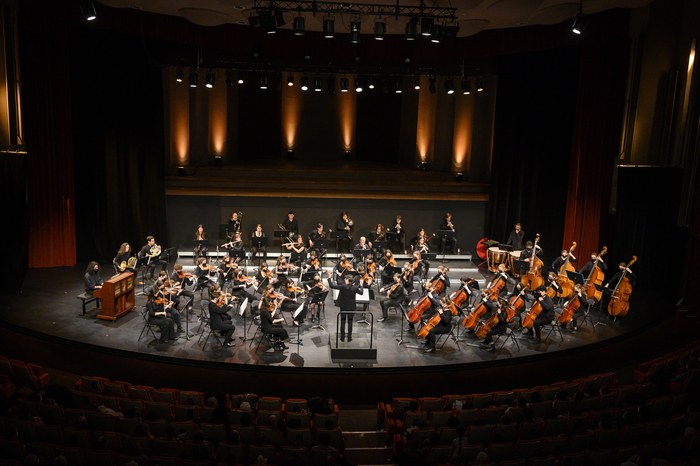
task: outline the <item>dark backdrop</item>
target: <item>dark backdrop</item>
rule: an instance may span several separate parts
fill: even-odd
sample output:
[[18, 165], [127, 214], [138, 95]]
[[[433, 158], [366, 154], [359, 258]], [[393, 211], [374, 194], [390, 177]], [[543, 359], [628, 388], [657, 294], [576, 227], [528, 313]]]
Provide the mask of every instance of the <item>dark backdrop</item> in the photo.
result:
[[4, 286], [0, 288], [3, 292], [14, 292], [20, 289], [28, 268], [27, 255], [28, 251], [27, 192], [27, 185], [26, 154], [16, 154], [0, 153], [0, 171], [3, 175], [0, 179], [0, 199], [2, 199], [4, 216], [6, 220], [5, 227], [1, 229], [0, 240], [5, 247], [6, 255], [10, 266], [4, 282]]
[[521, 222], [527, 240], [534, 240], [536, 232], [541, 234], [540, 242], [547, 258], [555, 258], [560, 248], [564, 228], [567, 187], [581, 53], [578, 47], [567, 48], [513, 55], [501, 58], [499, 66], [491, 185], [485, 235], [496, 240], [505, 241], [516, 222]]
[[357, 160], [386, 163], [399, 163], [399, 150], [402, 98], [403, 94], [397, 94], [393, 85], [394, 81], [390, 80], [385, 84], [388, 88], [386, 93], [379, 89], [372, 93], [366, 92], [359, 93], [357, 97], [357, 105], [355, 157]]
[[260, 159], [279, 158], [281, 143], [281, 116], [280, 93], [276, 90], [279, 80], [270, 75], [265, 75], [268, 79], [268, 90], [260, 89], [260, 81], [261, 75], [257, 73], [242, 73], [246, 82], [245, 92], [239, 92], [238, 106], [239, 110], [238, 147], [240, 160], [254, 161]]
[[163, 93], [160, 67], [149, 61], [141, 38], [83, 27], [73, 27], [70, 34], [70, 62], [76, 202], [76, 232], [78, 261], [94, 260], [111, 261], [122, 242], [130, 242], [134, 250], [144, 243], [146, 235], [165, 236], [165, 207], [163, 117]]

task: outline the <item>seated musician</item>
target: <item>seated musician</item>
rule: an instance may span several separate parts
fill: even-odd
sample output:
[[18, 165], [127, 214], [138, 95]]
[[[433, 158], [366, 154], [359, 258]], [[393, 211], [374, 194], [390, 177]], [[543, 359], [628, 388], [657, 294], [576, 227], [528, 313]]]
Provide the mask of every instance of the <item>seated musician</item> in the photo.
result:
[[430, 280], [432, 284], [436, 284], [438, 281], [442, 281], [444, 285], [444, 290], [450, 287], [450, 280], [447, 274], [447, 269], [442, 263], [438, 268], [437, 274]]
[[247, 298], [250, 304], [256, 299], [254, 295], [246, 291], [246, 287], [251, 286], [253, 282], [253, 279], [245, 276], [242, 269], [238, 269], [234, 277], [232, 295], [238, 297], [241, 301]]
[[132, 252], [129, 243], [122, 243], [118, 252], [116, 256], [113, 261], [115, 265], [120, 272], [128, 272], [135, 273], [135, 269], [127, 267], [127, 264], [132, 255]]
[[[199, 224], [197, 229], [194, 234], [193, 241], [203, 241], [207, 240], [207, 235], [205, 232], [202, 224]], [[195, 244], [194, 250], [195, 258], [202, 256], [206, 256], [207, 246], [203, 244]]]
[[351, 262], [347, 260], [346, 254], [340, 254], [337, 262], [333, 269], [333, 275], [335, 282], [339, 284], [342, 283], [342, 278], [346, 271], [346, 270], [354, 270], [354, 267]]
[[325, 239], [326, 234], [323, 229], [323, 224], [318, 223], [316, 229], [309, 233], [307, 237], [310, 251], [315, 251], [319, 259], [323, 257], [326, 253], [326, 249], [322, 249], [315, 245], [315, 242], [321, 239]]
[[393, 255], [391, 250], [387, 249], [384, 254], [382, 258], [378, 263], [378, 266], [381, 273], [382, 284], [387, 284], [392, 282], [391, 278], [388, 270], [387, 272], [386, 267], [396, 267], [397, 263]]
[[[511, 280], [507, 274], [507, 269], [504, 263], [499, 264], [495, 275], [491, 281], [486, 285], [486, 289], [492, 288], [490, 286], [499, 279], [502, 279], [504, 283], [508, 283], [509, 280]], [[508, 288], [505, 285], [501, 290], [500, 294], [505, 294]]]
[[232, 227], [233, 232], [240, 232], [241, 230], [241, 220], [238, 212], [233, 212], [228, 222]]
[[263, 255], [263, 260], [267, 260], [267, 255], [266, 246], [261, 244], [259, 247], [257, 241], [256, 243], [256, 238], [261, 238], [265, 237], [265, 233], [263, 232], [261, 223], [256, 225], [256, 230], [252, 233], [251, 238], [251, 248], [254, 258], [257, 254], [259, 250]]
[[197, 259], [195, 268], [194, 273], [197, 278], [197, 286], [195, 291], [198, 291], [205, 287], [211, 291], [212, 287], [216, 284], [210, 279], [209, 275], [212, 269], [207, 263], [207, 257], [201, 257]]
[[513, 249], [517, 251], [522, 249], [523, 242], [524, 236], [524, 232], [522, 231], [520, 223], [516, 223], [512, 232], [511, 232], [507, 241], [505, 244], [513, 246]]
[[[294, 286], [293, 280], [287, 278], [280, 289], [280, 293], [288, 299], [284, 300], [281, 305], [281, 310], [284, 311], [294, 313], [302, 303], [304, 303], [304, 299], [302, 296], [303, 290]], [[306, 314], [307, 308], [306, 304], [304, 304], [301, 312], [295, 317], [293, 324], [298, 327], [300, 325], [304, 322], [304, 318]]]
[[139, 253], [139, 258], [150, 257], [147, 267], [149, 267], [148, 274], [148, 278], [150, 281], [154, 281], [155, 274], [157, 266], [161, 266], [163, 270], [167, 267], [167, 263], [165, 260], [159, 259], [160, 253], [152, 255], [151, 252], [152, 249], [159, 248], [156, 244], [155, 238], [152, 236], [147, 236], [147, 244], [143, 246]]
[[404, 262], [403, 269], [400, 276], [401, 283], [403, 287], [407, 294], [410, 294], [414, 288], [413, 284], [414, 270], [413, 265], [409, 262]]
[[[519, 313], [518, 318], [521, 322], [527, 310], [527, 305], [534, 302], [535, 298], [532, 294], [526, 292], [525, 284], [524, 286], [521, 281], [516, 281], [511, 293], [504, 298], [507, 303], [510, 303], [512, 299], [516, 296], [520, 295], [524, 302], [524, 304]], [[520, 293], [525, 290], [522, 294]]]
[[165, 309], [165, 303], [161, 295], [159, 297], [159, 290], [155, 284], [149, 292], [147, 302], [148, 319], [147, 320], [149, 324], [160, 326], [160, 343], [167, 343], [171, 340], [174, 340], [176, 336], [176, 331], [175, 322], [170, 318], [169, 318]]
[[[432, 283], [426, 283], [422, 295], [415, 301], [418, 302], [421, 298], [427, 297], [431, 304], [429, 308], [422, 314], [421, 319], [424, 320], [428, 319], [434, 315], [437, 311], [437, 308], [440, 307], [440, 298], [438, 294], [434, 292]], [[415, 332], [415, 327], [413, 323], [409, 322], [409, 332]]]
[[232, 321], [232, 319], [228, 313], [232, 309], [226, 299], [222, 297], [221, 291], [217, 284], [210, 291], [210, 299], [208, 308], [210, 316], [210, 329], [217, 331], [224, 336], [224, 345], [230, 347], [235, 346], [233, 339], [233, 334], [235, 331], [235, 326]]
[[178, 331], [183, 331], [181, 324], [181, 317], [177, 307], [181, 301], [180, 296], [181, 288], [173, 282], [169, 280], [166, 271], [161, 271], [157, 280], [154, 286], [158, 288], [158, 295], [166, 299], [166, 301], [173, 305], [165, 306], [166, 315], [175, 322]]
[[377, 267], [373, 257], [370, 255], [365, 258], [365, 264], [367, 273], [376, 281], [376, 275]]
[[421, 238], [425, 240], [427, 237], [424, 228], [421, 228], [416, 236], [412, 238], [411, 243], [411, 251], [415, 251], [416, 250], [416, 246]]
[[360, 239], [359, 243], [357, 243], [354, 247], [355, 250], [359, 249], [360, 250], [369, 250], [371, 247], [371, 243], [368, 243], [366, 237], [362, 236]]
[[[329, 290], [322, 282], [320, 272], [316, 272], [312, 280], [307, 281], [302, 284], [304, 288], [308, 293], [310, 297]], [[320, 302], [312, 304], [307, 304], [311, 314], [311, 322], [318, 322], [320, 317], [320, 311], [322, 307], [323, 303]]]
[[550, 324], [553, 320], [555, 316], [554, 309], [554, 305], [552, 299], [546, 295], [546, 288], [542, 285], [533, 293], [542, 306], [542, 310], [534, 321], [533, 327], [527, 330], [527, 335], [535, 338], [535, 341], [541, 341], [541, 327]]
[[597, 265], [603, 272], [607, 271], [608, 267], [604, 262], [602, 257], [596, 251], [591, 254], [591, 260], [584, 265], [578, 272], [582, 274], [587, 277], [596, 265], [595, 262], [598, 261]]
[[382, 255], [385, 249], [377, 244], [374, 244], [378, 241], [386, 241], [386, 231], [381, 223], [376, 226], [374, 231], [370, 232], [367, 236], [367, 240], [369, 245], [377, 256], [378, 257]]
[[403, 302], [404, 296], [404, 289], [401, 278], [401, 274], [395, 273], [393, 276], [393, 283], [382, 289], [382, 293], [386, 292], [386, 295], [380, 298], [380, 304], [382, 311], [382, 317], [376, 320], [379, 322], [383, 322], [387, 320], [389, 307], [393, 307], [400, 308], [400, 304]]
[[[587, 297], [585, 293], [583, 293], [583, 289], [582, 285], [577, 283], [574, 287], [574, 295], [570, 300], [575, 299], [579, 301], [579, 306], [576, 310], [572, 316], [571, 322], [572, 326], [572, 333], [576, 333], [578, 329], [578, 318], [584, 315], [587, 304]], [[561, 326], [562, 329], [566, 329], [568, 323], [562, 323]]]
[[417, 251], [412, 252], [412, 257], [409, 262], [412, 267], [414, 274], [427, 278], [429, 271], [430, 266], [430, 262], [426, 259], [422, 258], [421, 252]]
[[190, 274], [186, 274], [183, 270], [183, 265], [175, 263], [174, 270], [171, 276], [171, 281], [175, 284], [179, 285], [180, 289], [180, 295], [186, 297], [186, 306], [189, 313], [192, 313], [192, 306], [194, 298], [194, 292], [186, 289], [187, 286], [191, 286], [193, 284], [192, 275]]
[[437, 335], [450, 333], [451, 328], [452, 314], [449, 308], [450, 302], [449, 298], [445, 297], [440, 299], [439, 303], [436, 307], [436, 311], [440, 316], [440, 320], [429, 332], [425, 344], [428, 347], [425, 351], [426, 353], [435, 352], [436, 348]]
[[[522, 262], [529, 262], [532, 256], [533, 252], [533, 243], [529, 240], [525, 245], [525, 249], [522, 250], [518, 259]], [[538, 255], [542, 254], [542, 248], [537, 244], [536, 249], [537, 250], [535, 254]], [[521, 277], [528, 272], [521, 266], [520, 275]]]
[[315, 250], [311, 250], [307, 259], [304, 263], [303, 268], [307, 271], [321, 271], [322, 269]]
[[226, 245], [226, 249], [230, 256], [233, 263], [239, 264], [243, 258], [239, 255], [232, 254], [235, 252], [245, 251], [245, 246], [240, 231], [235, 233], [232, 241]]
[[279, 314], [279, 303], [283, 299], [282, 295], [278, 298], [272, 285], [268, 285], [265, 289], [261, 300], [258, 305], [261, 318], [261, 328], [264, 334], [275, 336], [273, 343], [277, 350], [289, 349], [282, 341], [289, 339], [287, 331], [283, 328], [281, 324], [285, 320]]
[[103, 282], [99, 274], [100, 270], [99, 263], [93, 261], [89, 263], [84, 276], [84, 287], [86, 295], [93, 296], [94, 291], [102, 288]]
[[285, 230], [298, 235], [299, 231], [298, 220], [295, 219], [295, 215], [293, 211], [289, 211], [287, 215], [287, 219], [283, 221], [282, 225]]
[[345, 239], [338, 238], [337, 242], [338, 244], [338, 251], [342, 250], [340, 247], [340, 243], [342, 240], [345, 244], [345, 250], [350, 253], [350, 246], [352, 243], [352, 237], [351, 232], [352, 226], [352, 222], [349, 218], [349, 215], [347, 211], [342, 211], [336, 223], [336, 232], [345, 232], [347, 235]]
[[285, 256], [279, 255], [275, 265], [275, 273], [277, 276], [278, 281], [275, 287], [278, 288], [286, 279], [290, 275], [291, 271], [290, 267]]
[[458, 252], [457, 239], [455, 236], [456, 230], [454, 225], [452, 222], [452, 217], [450, 213], [446, 213], [442, 222], [438, 228], [443, 231], [450, 230], [454, 233], [452, 239], [442, 238], [441, 250], [444, 251], [445, 246], [449, 243], [451, 244], [451, 248], [452, 254], [456, 255]]
[[549, 273], [544, 282], [544, 285], [546, 289], [552, 288], [555, 292], [554, 297], [556, 298], [560, 298], [563, 292], [563, 288], [559, 284], [557, 281], [557, 273], [552, 270]]
[[503, 301], [499, 300], [493, 301], [487, 299], [486, 306], [491, 312], [487, 319], [491, 317], [494, 313], [498, 313], [498, 320], [496, 324], [486, 335], [481, 344], [486, 347], [488, 351], [495, 352], [494, 335], [500, 335], [506, 333], [507, 329], [507, 313], [505, 309], [503, 309]]
[[397, 235], [397, 241], [399, 244], [399, 251], [406, 251], [405, 236], [405, 228], [403, 222], [402, 224], [402, 219], [401, 215], [397, 215], [394, 222], [394, 226], [389, 230]]
[[479, 285], [477, 281], [466, 276], [462, 276], [460, 279], [460, 286], [457, 291], [450, 296], [450, 299], [453, 299], [456, 294], [463, 290], [465, 291], [468, 297], [460, 306], [460, 309], [466, 309], [471, 307], [472, 298], [476, 295], [475, 291], [479, 291]]
[[291, 240], [291, 242], [285, 244], [286, 251], [292, 251], [298, 254], [302, 253], [306, 250], [303, 239], [302, 235], [296, 235], [292, 232], [289, 236]]
[[274, 285], [277, 281], [277, 279], [269, 268], [267, 263], [263, 262], [260, 267], [257, 273], [255, 278], [259, 284], [263, 282], [266, 277], [268, 280], [268, 284]]

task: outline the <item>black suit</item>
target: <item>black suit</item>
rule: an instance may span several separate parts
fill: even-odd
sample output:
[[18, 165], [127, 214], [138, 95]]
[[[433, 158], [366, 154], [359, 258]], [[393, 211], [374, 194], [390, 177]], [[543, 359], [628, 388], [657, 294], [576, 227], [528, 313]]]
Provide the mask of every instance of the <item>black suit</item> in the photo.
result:
[[328, 284], [330, 288], [339, 290], [339, 292], [336, 304], [340, 308], [341, 314], [341, 322], [340, 335], [343, 339], [345, 335], [345, 329], [346, 319], [348, 322], [348, 337], [351, 337], [352, 333], [353, 314], [346, 312], [348, 311], [356, 311], [356, 295], [363, 293], [359, 286], [352, 284], [344, 284], [337, 285], [328, 280]]
[[213, 330], [226, 331], [225, 340], [227, 343], [231, 341], [235, 328], [227, 312], [231, 308], [227, 305], [221, 307], [212, 301], [209, 302], [210, 324], [210, 328]]
[[[162, 267], [161, 270], [165, 270], [167, 266], [166, 260], [158, 259], [159, 255], [158, 257], [152, 257], [148, 263], [149, 271], [148, 273], [151, 279], [154, 279], [155, 271], [156, 271], [156, 267], [160, 265]], [[139, 258], [147, 257], [150, 252], [151, 246], [147, 245], [144, 245], [139, 254]]]

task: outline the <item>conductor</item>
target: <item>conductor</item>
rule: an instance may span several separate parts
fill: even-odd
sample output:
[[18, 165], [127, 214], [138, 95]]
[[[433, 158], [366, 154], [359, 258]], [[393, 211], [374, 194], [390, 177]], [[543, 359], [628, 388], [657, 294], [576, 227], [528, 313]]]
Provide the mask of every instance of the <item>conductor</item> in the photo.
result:
[[348, 342], [352, 341], [352, 332], [353, 314], [348, 311], [356, 311], [356, 294], [362, 294], [361, 287], [351, 283], [353, 275], [349, 274], [344, 275], [344, 283], [338, 284], [332, 283], [330, 279], [332, 272], [328, 269], [328, 284], [330, 288], [339, 290], [337, 301], [337, 305], [340, 309], [341, 322], [340, 331], [340, 341], [345, 341], [345, 329], [346, 319], [348, 322]]

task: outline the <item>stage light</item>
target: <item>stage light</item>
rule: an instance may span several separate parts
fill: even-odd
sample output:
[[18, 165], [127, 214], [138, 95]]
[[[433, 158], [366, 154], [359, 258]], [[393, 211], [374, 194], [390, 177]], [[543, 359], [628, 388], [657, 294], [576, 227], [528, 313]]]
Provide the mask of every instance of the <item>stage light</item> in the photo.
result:
[[403, 83], [403, 78], [399, 77], [396, 79], [395, 88], [395, 92], [396, 94], [400, 94], [402, 93]]
[[321, 89], [322, 85], [322, 81], [320, 77], [315, 77], [314, 80], [314, 91], [319, 92], [323, 89]]
[[432, 76], [429, 80], [429, 91], [431, 94], [435, 94], [436, 92], [436, 79], [433, 77]]
[[323, 29], [324, 37], [328, 39], [332, 39], [334, 36], [334, 18], [329, 17], [324, 19], [323, 24]]
[[327, 91], [329, 95], [334, 95], [335, 93], [335, 79], [332, 75], [327, 78]]
[[213, 88], [215, 83], [216, 77], [214, 73], [207, 73], [206, 76], [205, 83], [205, 87], [209, 89]]
[[359, 93], [363, 91], [363, 87], [361, 78], [360, 77], [358, 77], [354, 79], [355, 91]]
[[420, 90], [421, 85], [419, 76], [414, 80], [414, 89], [416, 90]]
[[182, 68], [178, 68], [176, 71], [176, 82], [183, 82], [183, 72]]
[[290, 72], [290, 74], [287, 79], [287, 85], [290, 87], [292, 87], [294, 83], [294, 79]]
[[576, 16], [574, 20], [574, 22], [572, 26], [572, 32], [580, 35], [584, 31], [587, 21], [587, 20], [584, 14], [580, 11]]
[[444, 33], [443, 26], [437, 24], [432, 26], [430, 35], [431, 37], [431, 41], [434, 43], [440, 43], [442, 39]]
[[375, 89], [374, 79], [370, 77], [369, 80], [368, 84], [368, 88], [372, 90]]
[[421, 19], [421, 35], [426, 36], [430, 36], [431, 34], [431, 29], [434, 23], [434, 19], [425, 17]]
[[340, 79], [340, 86], [341, 92], [348, 92], [349, 90], [349, 82], [348, 78], [344, 77]]
[[249, 25], [252, 27], [261, 27], [261, 19], [259, 15], [252, 15], [248, 17]]
[[452, 79], [447, 79], [449, 80], [445, 80], [444, 85], [445, 90], [447, 94], [452, 95], [450, 94], [454, 94], [455, 90], [454, 87], [454, 83]]
[[300, 80], [300, 87], [302, 91], [306, 91], [308, 90], [309, 82], [309, 78], [306, 76], [302, 76]]
[[83, 16], [86, 21], [94, 21], [97, 17], [96, 11], [94, 5], [91, 1], [84, 1], [80, 6]]
[[278, 10], [274, 11], [274, 16], [276, 24], [277, 27], [281, 27], [285, 25], [286, 25], [286, 21], [284, 19], [283, 12]]
[[348, 161], [352, 161], [352, 151], [350, 150], [346, 150], [345, 153], [345, 160]]
[[241, 77], [239, 77], [237, 83], [238, 81], [239, 86], [240, 85], [244, 84], [244, 79]]
[[361, 21], [351, 21], [350, 26], [350, 42], [356, 44], [360, 42]]
[[184, 176], [186, 175], [186, 171], [184, 166], [179, 166], [178, 169], [178, 175], [180, 176]]
[[294, 151], [292, 149], [288, 149], [287, 152], [287, 159], [289, 160], [293, 160], [294, 158]]
[[380, 20], [374, 23], [374, 36], [375, 40], [384, 40], [384, 36], [386, 32], [386, 22]]
[[463, 173], [459, 172], [460, 173], [455, 173], [455, 181], [459, 183], [463, 181]]
[[260, 88], [261, 90], [265, 90], [268, 89], [268, 78], [266, 75], [262, 75], [260, 79]]
[[421, 171], [426, 171], [428, 170], [428, 166], [427, 162], [424, 161], [419, 164], [418, 169]]
[[296, 16], [293, 21], [293, 25], [295, 33], [295, 35], [304, 35], [305, 31], [305, 18], [302, 16]]
[[415, 40], [415, 38], [417, 34], [417, 27], [419, 19], [415, 17], [409, 20], [406, 24], [405, 29], [406, 39], [409, 40]]
[[461, 88], [463, 95], [469, 95], [471, 92], [471, 82], [469, 78], [466, 78], [462, 80], [461, 84]]
[[219, 167], [223, 166], [222, 165], [222, 157], [220, 156], [215, 156], [214, 161], [214, 166]]
[[476, 88], [477, 92], [482, 92], [483, 90], [483, 77], [479, 76], [476, 81]]
[[196, 88], [198, 83], [198, 74], [195, 72], [191, 72], [189, 75], [189, 82], [190, 88]]
[[456, 37], [460, 30], [459, 25], [455, 24], [451, 24], [453, 25], [448, 25], [444, 26], [444, 37]]

